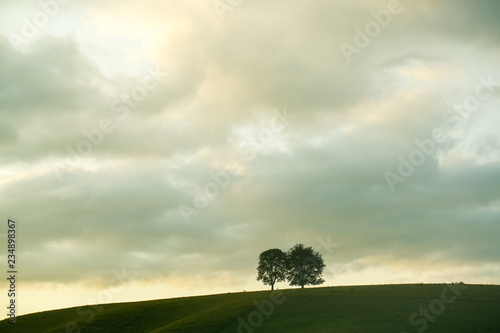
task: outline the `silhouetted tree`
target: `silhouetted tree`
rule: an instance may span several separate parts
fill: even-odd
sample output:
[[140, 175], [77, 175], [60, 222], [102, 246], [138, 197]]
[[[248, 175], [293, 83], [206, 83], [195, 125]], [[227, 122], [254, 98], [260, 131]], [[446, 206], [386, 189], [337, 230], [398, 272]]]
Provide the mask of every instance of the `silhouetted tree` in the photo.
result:
[[278, 249], [270, 249], [263, 252], [259, 255], [259, 261], [257, 269], [258, 273], [257, 281], [261, 281], [266, 285], [270, 285], [272, 290], [274, 290], [274, 285], [276, 282], [285, 281], [287, 268], [286, 263], [286, 254], [282, 250]]
[[297, 244], [287, 252], [287, 279], [290, 285], [295, 286], [301, 286], [302, 289], [306, 285], [318, 285], [324, 282], [322, 276], [325, 265], [321, 255], [310, 247], [306, 247], [302, 244]]

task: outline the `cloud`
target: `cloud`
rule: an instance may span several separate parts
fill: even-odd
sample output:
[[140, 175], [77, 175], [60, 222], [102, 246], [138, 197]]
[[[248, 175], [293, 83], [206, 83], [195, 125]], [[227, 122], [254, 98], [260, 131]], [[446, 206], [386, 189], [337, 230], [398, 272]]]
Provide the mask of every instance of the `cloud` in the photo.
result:
[[[243, 2], [221, 20], [210, 3], [132, 2], [119, 6], [110, 1], [71, 3], [21, 50], [7, 38], [23, 21], [3, 20], [0, 31], [0, 199], [7, 215], [18, 218], [25, 283], [101, 284], [111, 269], [128, 268], [140, 284], [164, 283], [204, 293], [229, 286], [239, 289], [260, 288], [254, 278], [257, 255], [270, 247], [286, 249], [300, 242], [314, 247], [328, 259], [327, 284], [367, 283], [365, 275], [373, 273], [381, 283], [467, 277], [471, 282], [496, 283], [494, 272], [498, 271], [497, 222], [499, 202], [498, 86], [470, 115], [455, 123], [449, 116], [460, 116], [454, 108], [475, 93], [482, 77], [500, 81], [494, 2], [401, 2], [404, 9], [348, 63], [338, 45], [353, 42], [357, 28], [374, 19], [372, 12], [386, 9], [386, 1], [306, 1], [265, 3]], [[392, 193], [383, 174], [389, 171], [397, 174], [401, 158], [407, 160], [438, 127], [446, 133], [444, 143], [436, 143], [432, 154], [423, 154], [422, 162]], [[205, 208], [195, 207], [194, 199], [211, 183], [221, 188]], [[266, 141], [276, 113], [284, 110], [293, 116]], [[32, 12], [11, 2], [0, 7], [3, 14], [14, 11], [29, 16]], [[183, 203], [198, 210], [187, 224], [178, 206]], [[215, 184], [214, 174], [229, 174], [227, 187]], [[332, 251], [323, 247], [326, 235], [341, 246]], [[103, 119], [113, 128], [104, 132]]]

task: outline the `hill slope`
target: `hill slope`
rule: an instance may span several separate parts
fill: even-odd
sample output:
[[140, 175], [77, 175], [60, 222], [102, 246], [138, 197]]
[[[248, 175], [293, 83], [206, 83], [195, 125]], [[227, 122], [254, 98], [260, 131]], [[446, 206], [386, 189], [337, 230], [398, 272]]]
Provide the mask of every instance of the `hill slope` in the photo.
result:
[[[353, 333], [424, 332], [429, 333], [466, 332], [500, 332], [500, 286], [466, 285], [446, 285], [442, 284], [422, 285], [404, 285], [358, 286], [295, 289], [283, 290], [273, 294], [269, 291], [237, 293], [126, 303], [119, 303], [49, 311], [17, 317], [15, 332], [62, 333], [94, 332], [119, 333], [133, 332], [148, 333], [173, 332], [288, 332], [328, 333], [332, 332]], [[11, 325], [5, 320], [0, 323], [0, 332], [14, 332]]]

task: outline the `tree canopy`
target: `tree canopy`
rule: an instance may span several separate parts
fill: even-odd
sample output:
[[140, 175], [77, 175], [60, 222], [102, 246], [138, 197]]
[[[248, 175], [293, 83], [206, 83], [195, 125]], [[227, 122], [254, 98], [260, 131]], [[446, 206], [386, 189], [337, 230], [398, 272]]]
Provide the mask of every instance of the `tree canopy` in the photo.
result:
[[297, 244], [287, 252], [287, 279], [290, 285], [295, 286], [301, 286], [302, 289], [306, 285], [318, 285], [324, 282], [322, 276], [325, 265], [321, 255], [310, 247], [306, 247], [302, 244]]
[[265, 284], [271, 286], [271, 290], [274, 290], [274, 286], [276, 282], [284, 281], [286, 277], [286, 254], [282, 250], [278, 249], [271, 249], [261, 253], [259, 257], [259, 261], [257, 269], [258, 273], [257, 280], [261, 280]]
[[310, 247], [306, 247], [302, 244], [298, 244], [285, 253], [279, 249], [272, 249], [262, 252], [259, 256], [259, 263], [257, 269], [258, 273], [257, 280], [261, 281], [265, 284], [270, 286], [273, 291], [275, 283], [287, 280], [291, 286], [299, 286], [302, 288], [307, 285], [318, 285], [324, 282], [322, 276], [325, 264], [321, 255]]

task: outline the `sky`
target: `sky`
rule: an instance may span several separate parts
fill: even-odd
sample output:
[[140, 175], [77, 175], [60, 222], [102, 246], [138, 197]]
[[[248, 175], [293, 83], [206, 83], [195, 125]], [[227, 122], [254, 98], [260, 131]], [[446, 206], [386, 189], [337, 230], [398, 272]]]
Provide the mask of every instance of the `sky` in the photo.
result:
[[[18, 314], [89, 304], [268, 289], [256, 279], [258, 254], [273, 247], [287, 250], [299, 242], [315, 248], [325, 259], [324, 286], [463, 281], [467, 283], [500, 284], [500, 132], [500, 57], [500, 1], [438, 0], [365, 1], [341, 0], [250, 1], [222, 0], [153, 1], [5, 0], [0, 2], [0, 205], [2, 220], [0, 261], [6, 272], [7, 218], [17, 222]], [[7, 280], [1, 279], [2, 301], [7, 303]], [[276, 287], [288, 288], [283, 281]]]

